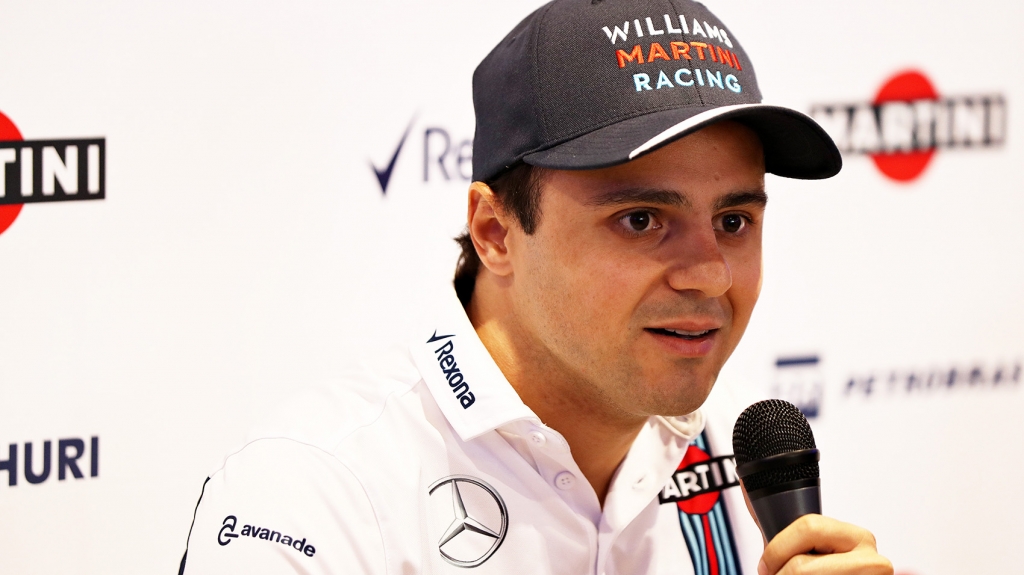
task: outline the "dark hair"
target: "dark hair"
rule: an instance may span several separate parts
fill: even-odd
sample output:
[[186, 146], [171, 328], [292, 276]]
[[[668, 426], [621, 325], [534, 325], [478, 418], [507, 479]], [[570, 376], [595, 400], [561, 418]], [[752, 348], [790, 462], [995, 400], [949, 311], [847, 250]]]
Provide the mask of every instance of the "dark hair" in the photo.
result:
[[[539, 222], [540, 184], [543, 170], [523, 163], [503, 172], [490, 182], [486, 182], [493, 191], [501, 209], [510, 214], [526, 234], [533, 234]], [[481, 261], [467, 229], [454, 239], [462, 249], [455, 271], [454, 283], [457, 294], [463, 306], [468, 307], [474, 291], [476, 278], [480, 270]]]

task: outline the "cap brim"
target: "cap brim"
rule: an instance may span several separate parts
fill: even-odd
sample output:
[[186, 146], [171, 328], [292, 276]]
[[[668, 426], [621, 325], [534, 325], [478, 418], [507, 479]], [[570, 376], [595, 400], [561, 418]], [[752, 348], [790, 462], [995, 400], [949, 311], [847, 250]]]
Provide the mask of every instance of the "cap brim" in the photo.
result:
[[527, 164], [550, 169], [595, 169], [622, 164], [712, 124], [724, 120], [734, 120], [750, 127], [760, 138], [764, 149], [766, 171], [779, 176], [800, 179], [824, 179], [836, 175], [842, 168], [842, 156], [830, 136], [809, 116], [788, 108], [762, 104], [743, 104], [710, 108], [680, 108], [652, 113], [615, 123], [546, 149], [525, 155], [522, 160]]

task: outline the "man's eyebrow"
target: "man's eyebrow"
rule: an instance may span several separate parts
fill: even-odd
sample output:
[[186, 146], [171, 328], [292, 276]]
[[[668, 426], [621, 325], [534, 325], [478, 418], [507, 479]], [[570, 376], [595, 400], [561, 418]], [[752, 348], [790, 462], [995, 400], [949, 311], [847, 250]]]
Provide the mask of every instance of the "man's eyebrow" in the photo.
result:
[[629, 204], [648, 204], [665, 205], [677, 207], [687, 207], [692, 204], [688, 198], [676, 191], [654, 188], [629, 188], [615, 190], [601, 194], [587, 201], [586, 205], [597, 206], [607, 206]]
[[749, 190], [729, 193], [718, 199], [715, 205], [715, 211], [719, 211], [724, 209], [747, 205], [752, 205], [764, 208], [768, 201], [768, 195], [762, 190]]
[[[586, 202], [587, 205], [600, 206], [631, 204], [647, 204], [664, 205], [676, 207], [690, 207], [693, 203], [683, 194], [672, 190], [653, 188], [630, 188], [616, 190], [599, 195]], [[717, 200], [715, 204], [715, 211], [746, 205], [766, 206], [768, 199], [767, 195], [762, 189], [733, 192], [725, 195]]]

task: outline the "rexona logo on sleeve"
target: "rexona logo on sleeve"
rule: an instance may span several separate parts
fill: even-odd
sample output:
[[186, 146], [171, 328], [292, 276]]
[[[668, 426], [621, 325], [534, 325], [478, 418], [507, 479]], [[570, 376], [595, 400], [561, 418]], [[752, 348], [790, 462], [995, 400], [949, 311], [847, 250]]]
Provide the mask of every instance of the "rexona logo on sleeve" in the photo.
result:
[[19, 130], [8, 117], [0, 112], [0, 235], [13, 224], [25, 203], [55, 202], [105, 199], [105, 138], [36, 140], [24, 140]]
[[284, 534], [271, 528], [254, 525], [243, 525], [240, 533], [236, 533], [239, 521], [235, 515], [229, 515], [223, 521], [222, 526], [218, 533], [217, 540], [220, 546], [226, 546], [239, 537], [244, 539], [249, 538], [288, 546], [297, 551], [309, 557], [313, 557], [316, 550], [312, 544], [308, 544], [306, 538], [299, 538]]
[[449, 385], [465, 410], [475, 403], [475, 397], [459, 368], [454, 355], [454, 335], [446, 335], [438, 336], [436, 330], [427, 343], [446, 341], [442, 346], [433, 351]]

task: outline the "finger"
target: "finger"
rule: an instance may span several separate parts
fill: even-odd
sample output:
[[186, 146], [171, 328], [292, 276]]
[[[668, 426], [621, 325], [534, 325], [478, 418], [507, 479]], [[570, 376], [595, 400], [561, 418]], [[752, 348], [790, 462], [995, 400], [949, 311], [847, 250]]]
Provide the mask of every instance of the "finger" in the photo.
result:
[[822, 555], [848, 552], [862, 545], [873, 551], [875, 547], [875, 540], [871, 533], [859, 527], [830, 518], [812, 514], [799, 518], [772, 539], [766, 547], [762, 559], [769, 575], [778, 573], [791, 558], [813, 552]]
[[872, 549], [865, 547], [860, 547], [851, 552], [826, 555], [798, 555], [790, 559], [776, 575], [840, 575], [845, 574], [854, 575], [893, 575], [893, 568], [891, 563]]

